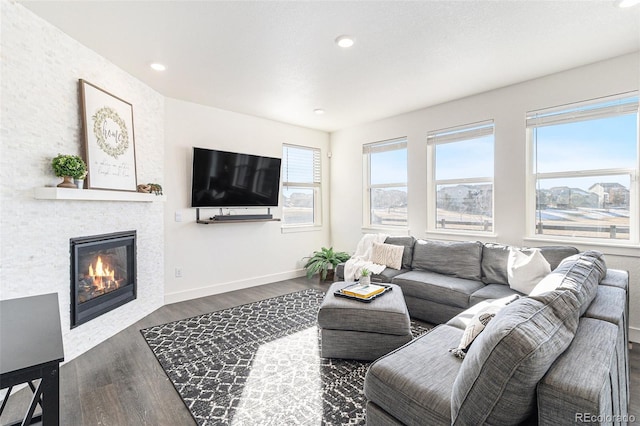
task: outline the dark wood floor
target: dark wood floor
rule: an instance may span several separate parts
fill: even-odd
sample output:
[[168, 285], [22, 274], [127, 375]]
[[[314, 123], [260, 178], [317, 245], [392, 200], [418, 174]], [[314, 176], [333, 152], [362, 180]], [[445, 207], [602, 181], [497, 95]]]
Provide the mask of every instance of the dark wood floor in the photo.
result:
[[[63, 365], [61, 369], [61, 425], [123, 425], [195, 425], [194, 421], [139, 332], [143, 328], [252, 302], [312, 287], [325, 291], [329, 286], [304, 278], [290, 280], [168, 305], [159, 309], [133, 325], [75, 359]], [[636, 344], [630, 354], [631, 380], [631, 413], [640, 419], [640, 345]], [[18, 404], [28, 404], [28, 393], [25, 389], [10, 399], [10, 405], [0, 420], [3, 425], [17, 419]]]

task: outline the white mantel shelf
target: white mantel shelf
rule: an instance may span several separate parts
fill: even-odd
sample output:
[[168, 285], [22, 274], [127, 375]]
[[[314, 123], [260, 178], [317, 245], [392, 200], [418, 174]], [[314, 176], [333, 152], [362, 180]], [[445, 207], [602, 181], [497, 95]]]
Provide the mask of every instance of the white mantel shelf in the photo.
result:
[[62, 188], [54, 187], [40, 187], [35, 189], [35, 198], [43, 200], [64, 200], [97, 201], [118, 201], [143, 202], [166, 201], [166, 196], [145, 193], [122, 191], [83, 189]]

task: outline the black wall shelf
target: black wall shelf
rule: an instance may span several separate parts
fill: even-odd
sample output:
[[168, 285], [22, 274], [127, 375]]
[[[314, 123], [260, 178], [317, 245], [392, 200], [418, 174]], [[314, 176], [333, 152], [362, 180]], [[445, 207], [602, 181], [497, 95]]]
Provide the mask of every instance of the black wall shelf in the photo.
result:
[[277, 218], [273, 218], [270, 212], [270, 208], [267, 209], [267, 214], [230, 215], [222, 215], [222, 208], [220, 208], [220, 214], [212, 216], [208, 219], [200, 219], [200, 208], [196, 208], [196, 223], [201, 224], [213, 224], [236, 223], [261, 222], [269, 222], [280, 221], [281, 219]]

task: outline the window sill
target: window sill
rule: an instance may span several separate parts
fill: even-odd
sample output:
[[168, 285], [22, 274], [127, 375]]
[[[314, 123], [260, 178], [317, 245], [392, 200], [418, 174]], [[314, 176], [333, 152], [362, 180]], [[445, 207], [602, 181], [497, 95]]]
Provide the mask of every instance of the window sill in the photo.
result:
[[282, 226], [281, 229], [281, 233], [283, 234], [290, 233], [309, 232], [313, 232], [320, 231], [323, 229], [321, 225], [302, 225], [300, 226]]
[[384, 233], [390, 235], [410, 235], [410, 230], [406, 227], [387, 227], [379, 226], [381, 227], [367, 226], [363, 226], [361, 229], [363, 234], [374, 233]]
[[583, 251], [596, 248], [594, 249], [601, 251], [605, 254], [634, 257], [640, 257], [640, 245], [628, 242], [611, 242], [588, 240], [581, 240], [552, 237], [530, 236], [523, 239], [525, 242], [529, 242], [537, 244], [558, 244], [574, 246], [581, 251]]
[[453, 237], [457, 238], [462, 237], [472, 237], [486, 239], [494, 240], [498, 237], [494, 232], [468, 231], [442, 230], [427, 230], [424, 234], [428, 236], [433, 235], [441, 238], [446, 236], [447, 237]]

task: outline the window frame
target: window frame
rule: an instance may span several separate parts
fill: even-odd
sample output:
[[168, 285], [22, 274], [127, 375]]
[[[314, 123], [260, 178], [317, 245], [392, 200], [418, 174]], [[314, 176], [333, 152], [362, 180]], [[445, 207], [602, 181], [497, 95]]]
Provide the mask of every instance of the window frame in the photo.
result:
[[[592, 244], [606, 246], [635, 246], [640, 242], [640, 230], [638, 224], [640, 218], [638, 177], [640, 172], [640, 117], [638, 105], [638, 90], [547, 108], [530, 111], [526, 113], [526, 141], [527, 163], [526, 218], [526, 239], [532, 240], [564, 242], [574, 244]], [[549, 179], [596, 177], [598, 176], [629, 176], [629, 239], [624, 239], [537, 233], [538, 223], [537, 188], [538, 180]], [[540, 127], [589, 121], [609, 117], [615, 117], [634, 113], [636, 117], [636, 150], [635, 169], [626, 167], [594, 169], [585, 169], [550, 172], [536, 172], [536, 139], [535, 130]], [[604, 106], [604, 104], [622, 101], [619, 105]], [[632, 100], [632, 103], [624, 103], [625, 100]]]
[[[496, 227], [495, 216], [495, 123], [493, 119], [476, 122], [427, 132], [427, 153], [428, 179], [430, 183], [427, 187], [427, 232], [432, 233], [455, 234], [461, 235], [494, 236]], [[438, 227], [437, 202], [437, 189], [439, 185], [460, 185], [462, 184], [491, 184], [491, 210], [492, 214], [491, 229], [468, 229], [444, 228]], [[490, 176], [482, 176], [467, 178], [436, 179], [436, 146], [445, 144], [468, 141], [489, 135], [493, 136], [493, 151], [494, 161]]]
[[[363, 229], [368, 230], [388, 229], [396, 231], [401, 230], [408, 230], [409, 222], [408, 163], [408, 138], [404, 136], [396, 138], [380, 141], [368, 143], [363, 145], [363, 208], [362, 217]], [[372, 191], [376, 189], [393, 188], [400, 188], [406, 188], [407, 196], [407, 219], [406, 223], [396, 225], [390, 224], [381, 225], [372, 223], [371, 219], [372, 215], [371, 207], [371, 201]], [[403, 182], [392, 182], [380, 184], [371, 184], [371, 153], [399, 150], [405, 149], [407, 153], [405, 164], [405, 171], [408, 178]]]
[[[284, 143], [282, 155], [283, 159], [282, 166], [282, 190], [281, 194], [282, 202], [282, 216], [281, 229], [290, 231], [315, 229], [322, 226], [322, 171], [321, 148]], [[284, 188], [291, 189], [311, 189], [313, 193], [313, 223], [309, 222], [296, 224], [289, 224], [285, 222]], [[312, 152], [313, 182], [302, 182], [288, 181], [285, 166], [285, 149], [307, 150]], [[289, 161], [287, 161], [287, 166], [289, 165]]]

